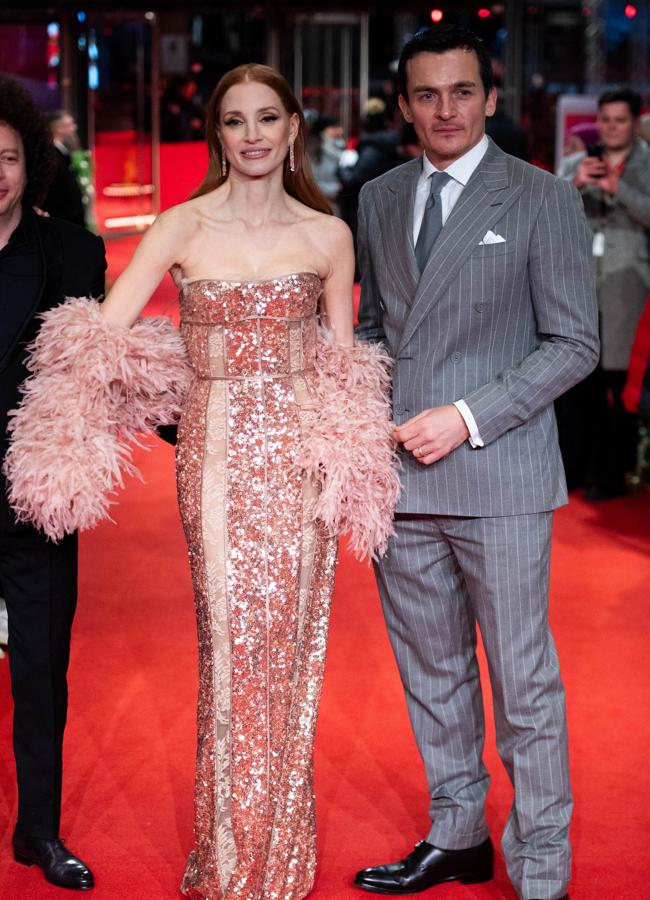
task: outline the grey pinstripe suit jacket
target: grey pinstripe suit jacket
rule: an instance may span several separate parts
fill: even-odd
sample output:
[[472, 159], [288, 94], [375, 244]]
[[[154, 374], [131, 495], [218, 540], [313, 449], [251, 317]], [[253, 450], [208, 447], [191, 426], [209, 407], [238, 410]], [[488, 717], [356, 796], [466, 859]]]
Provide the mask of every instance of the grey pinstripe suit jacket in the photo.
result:
[[[572, 185], [502, 152], [492, 142], [446, 221], [421, 277], [417, 266], [412, 241], [412, 213], [421, 160], [411, 161], [366, 184], [360, 195], [358, 241], [362, 282], [358, 336], [384, 343], [395, 360], [393, 383], [393, 417], [398, 424], [425, 409], [464, 399], [471, 409], [486, 447], [473, 450], [467, 442], [435, 465], [423, 466], [409, 454], [403, 455], [402, 492], [397, 512], [476, 516], [514, 515], [551, 510], [566, 502], [566, 488], [552, 401], [594, 369], [598, 358], [597, 311], [590, 238], [579, 194]], [[488, 229], [506, 238], [504, 243], [479, 245]]]

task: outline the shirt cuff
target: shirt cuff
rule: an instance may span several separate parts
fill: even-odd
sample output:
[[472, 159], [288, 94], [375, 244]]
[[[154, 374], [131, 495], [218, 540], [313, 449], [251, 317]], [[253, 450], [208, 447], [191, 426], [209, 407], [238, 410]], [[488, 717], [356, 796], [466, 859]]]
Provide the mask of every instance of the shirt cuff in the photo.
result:
[[472, 448], [480, 448], [485, 446], [480, 434], [477, 424], [468, 406], [464, 400], [455, 401], [453, 405], [457, 408], [464, 420], [469, 432], [469, 442]]

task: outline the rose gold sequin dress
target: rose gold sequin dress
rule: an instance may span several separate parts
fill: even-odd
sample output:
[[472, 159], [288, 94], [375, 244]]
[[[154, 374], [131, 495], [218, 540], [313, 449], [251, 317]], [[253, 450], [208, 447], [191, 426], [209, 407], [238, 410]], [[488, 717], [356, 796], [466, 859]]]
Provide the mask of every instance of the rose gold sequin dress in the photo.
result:
[[264, 281], [236, 282], [202, 279], [181, 283], [181, 329], [195, 373], [178, 432], [177, 467], [179, 501], [189, 552], [197, 613], [199, 648], [198, 746], [195, 797], [195, 842], [182, 883], [182, 893], [196, 900], [297, 900], [309, 894], [315, 873], [315, 815], [312, 776], [313, 741], [324, 666], [330, 602], [336, 559], [336, 543], [313, 518], [315, 488], [294, 465], [310, 412], [315, 355], [316, 313], [322, 284], [315, 274], [299, 273]]

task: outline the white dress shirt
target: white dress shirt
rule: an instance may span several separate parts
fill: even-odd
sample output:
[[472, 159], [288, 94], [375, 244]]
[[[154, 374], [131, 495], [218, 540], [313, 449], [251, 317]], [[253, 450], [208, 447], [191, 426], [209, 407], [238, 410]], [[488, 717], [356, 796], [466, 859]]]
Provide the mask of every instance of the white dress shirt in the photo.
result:
[[[444, 170], [450, 176], [450, 180], [443, 187], [440, 196], [442, 205], [441, 209], [443, 226], [467, 183], [488, 149], [488, 138], [484, 135], [478, 143]], [[417, 183], [413, 214], [413, 245], [416, 245], [424, 214], [426, 203], [430, 193], [430, 176], [438, 170], [424, 154], [422, 158], [422, 172]], [[469, 441], [472, 448], [484, 447], [475, 419], [466, 403], [463, 399], [453, 402], [464, 420], [469, 432]]]

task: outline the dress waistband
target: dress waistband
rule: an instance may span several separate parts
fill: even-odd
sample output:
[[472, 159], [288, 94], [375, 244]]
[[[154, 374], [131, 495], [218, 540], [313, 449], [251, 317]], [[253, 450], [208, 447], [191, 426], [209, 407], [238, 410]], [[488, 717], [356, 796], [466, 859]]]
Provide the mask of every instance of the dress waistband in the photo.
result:
[[315, 373], [315, 367], [298, 370], [286, 373], [263, 373], [252, 375], [223, 375], [217, 376], [203, 375], [195, 373], [196, 380], [205, 381], [267, 381], [291, 378], [298, 376], [303, 376]]

